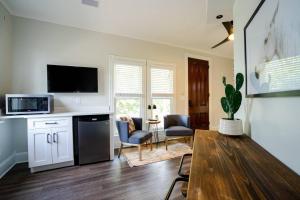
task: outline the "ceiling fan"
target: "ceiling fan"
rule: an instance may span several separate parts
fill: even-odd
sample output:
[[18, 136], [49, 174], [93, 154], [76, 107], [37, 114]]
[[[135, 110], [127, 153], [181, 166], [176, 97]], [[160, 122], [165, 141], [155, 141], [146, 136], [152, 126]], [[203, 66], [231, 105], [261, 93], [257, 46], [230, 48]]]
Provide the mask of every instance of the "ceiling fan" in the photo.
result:
[[225, 22], [222, 22], [223, 26], [224, 26], [228, 33], [227, 39], [226, 37], [224, 40], [217, 44], [212, 47], [211, 48], [213, 49], [229, 41], [233, 41], [234, 39], [233, 25], [233, 21], [229, 21]]

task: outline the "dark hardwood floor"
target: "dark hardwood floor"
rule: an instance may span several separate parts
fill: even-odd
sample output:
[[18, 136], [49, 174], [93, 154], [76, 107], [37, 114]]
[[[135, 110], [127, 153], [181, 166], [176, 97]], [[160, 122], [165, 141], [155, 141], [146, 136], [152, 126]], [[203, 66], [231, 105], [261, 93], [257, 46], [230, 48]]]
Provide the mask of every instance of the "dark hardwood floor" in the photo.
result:
[[[176, 177], [179, 164], [180, 158], [160, 162], [139, 167], [130, 168], [127, 163], [124, 157], [119, 158], [115, 157], [114, 161], [105, 162], [82, 166], [76, 166], [31, 174], [26, 163], [17, 165], [4, 177], [0, 181], [0, 200], [20, 199], [21, 200], [79, 200], [83, 199], [88, 200], [102, 200], [106, 199], [121, 200], [136, 200], [140, 199], [147, 200], [158, 200], [163, 199], [168, 190], [172, 180]], [[180, 185], [175, 188], [171, 199], [185, 199], [181, 196]], [[185, 166], [188, 167], [188, 162]]]

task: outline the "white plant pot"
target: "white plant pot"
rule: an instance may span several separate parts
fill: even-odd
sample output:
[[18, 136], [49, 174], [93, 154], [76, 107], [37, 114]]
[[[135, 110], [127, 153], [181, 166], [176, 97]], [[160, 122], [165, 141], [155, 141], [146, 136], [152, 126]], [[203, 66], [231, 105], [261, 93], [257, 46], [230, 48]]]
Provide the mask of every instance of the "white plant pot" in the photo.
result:
[[235, 136], [244, 134], [243, 133], [243, 127], [242, 120], [238, 119], [231, 120], [225, 119], [221, 118], [223, 119], [220, 119], [219, 132], [225, 135], [230, 135]]

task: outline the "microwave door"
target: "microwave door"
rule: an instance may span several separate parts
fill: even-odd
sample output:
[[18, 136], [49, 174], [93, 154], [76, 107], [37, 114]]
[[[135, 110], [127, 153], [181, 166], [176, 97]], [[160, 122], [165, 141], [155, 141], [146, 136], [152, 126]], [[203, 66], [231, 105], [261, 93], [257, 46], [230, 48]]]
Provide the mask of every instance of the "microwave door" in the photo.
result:
[[38, 99], [32, 98], [12, 98], [12, 104], [11, 102], [12, 111], [15, 112], [33, 112], [38, 111], [37, 100]]
[[7, 110], [8, 108], [8, 113], [6, 114], [21, 114], [40, 113], [47, 113], [49, 112], [49, 108], [48, 104], [49, 100], [47, 97], [9, 97], [8, 100], [8, 105]]

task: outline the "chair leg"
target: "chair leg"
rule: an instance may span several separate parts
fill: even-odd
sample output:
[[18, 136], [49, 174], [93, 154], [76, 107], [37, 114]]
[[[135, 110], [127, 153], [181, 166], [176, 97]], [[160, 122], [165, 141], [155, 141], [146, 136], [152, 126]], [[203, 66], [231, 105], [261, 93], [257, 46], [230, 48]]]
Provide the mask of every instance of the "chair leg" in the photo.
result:
[[166, 135], [165, 140], [166, 151], [167, 149], [168, 151], [168, 139]]
[[151, 152], [153, 148], [152, 143], [152, 136], [150, 139], [150, 144]]
[[172, 184], [165, 198], [165, 200], [169, 200], [170, 197], [174, 188], [175, 184], [180, 181], [187, 182], [188, 182], [188, 179], [180, 177], [177, 177], [172, 183]]
[[122, 142], [119, 150], [118, 157], [119, 159], [122, 151], [123, 145], [123, 144]]
[[140, 145], [142, 144], [138, 145], [139, 153], [139, 159], [141, 162], [142, 158], [142, 145]]
[[194, 139], [192, 135], [190, 139], [190, 145], [192, 149], [193, 147], [193, 139]]

